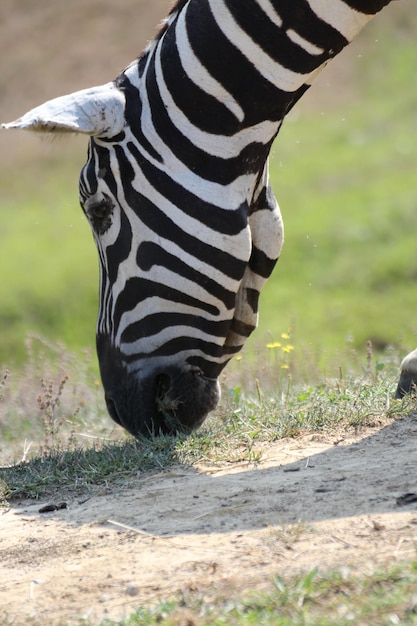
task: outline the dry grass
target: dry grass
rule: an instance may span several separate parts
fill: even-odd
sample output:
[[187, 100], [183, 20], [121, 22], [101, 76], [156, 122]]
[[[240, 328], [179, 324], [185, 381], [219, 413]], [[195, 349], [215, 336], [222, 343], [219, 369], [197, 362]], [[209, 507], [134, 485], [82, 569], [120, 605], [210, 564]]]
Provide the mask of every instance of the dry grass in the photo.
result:
[[86, 350], [81, 353], [70, 352], [61, 344], [54, 344], [42, 338], [31, 336], [26, 340], [27, 360], [22, 368], [4, 367], [0, 374], [2, 378], [0, 388], [0, 465], [26, 460], [37, 454], [46, 454], [61, 447], [70, 448], [100, 439], [100, 441], [111, 441], [123, 437], [121, 430], [109, 420], [105, 406], [101, 384], [98, 379], [96, 361], [91, 352]]

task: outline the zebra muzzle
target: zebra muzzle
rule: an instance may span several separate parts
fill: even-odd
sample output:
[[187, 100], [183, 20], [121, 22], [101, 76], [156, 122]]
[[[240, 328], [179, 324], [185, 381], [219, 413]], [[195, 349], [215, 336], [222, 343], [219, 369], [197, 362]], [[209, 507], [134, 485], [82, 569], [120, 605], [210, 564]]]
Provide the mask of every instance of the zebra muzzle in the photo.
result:
[[216, 407], [220, 398], [219, 386], [217, 380], [203, 376], [199, 370], [179, 371], [174, 371], [169, 374], [159, 374], [156, 378], [155, 405], [157, 411], [164, 423], [167, 432], [172, 433], [178, 432], [188, 434], [200, 427], [205, 419], [208, 413]]
[[114, 421], [123, 427], [136, 437], [149, 437], [161, 435], [173, 435], [178, 433], [189, 434], [201, 426], [209, 412], [216, 407], [220, 398], [219, 386], [217, 380], [205, 377], [197, 370], [185, 370], [170, 368], [168, 371], [140, 379], [133, 374], [127, 374], [116, 386], [114, 378], [112, 388], [105, 393], [105, 398], [109, 414]]

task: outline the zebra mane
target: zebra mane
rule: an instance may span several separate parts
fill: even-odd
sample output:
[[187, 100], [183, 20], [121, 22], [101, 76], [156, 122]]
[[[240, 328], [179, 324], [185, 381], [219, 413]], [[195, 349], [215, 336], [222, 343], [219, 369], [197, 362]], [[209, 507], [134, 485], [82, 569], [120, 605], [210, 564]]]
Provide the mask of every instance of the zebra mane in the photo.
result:
[[159, 29], [150, 44], [152, 46], [158, 42], [166, 32], [170, 25], [188, 2], [190, 0], [176, 0], [173, 4], [170, 9], [167, 17], [162, 20], [159, 26]]
[[164, 21], [170, 20], [171, 16], [174, 16], [178, 14], [189, 0], [177, 0], [175, 1], [174, 1], [172, 6], [168, 14], [168, 18]]
[[188, 2], [190, 0], [176, 0], [171, 7], [168, 14], [166, 18], [163, 19], [157, 27], [156, 33], [145, 48], [141, 53], [137, 59], [137, 61], [140, 67], [143, 67], [145, 61], [149, 55], [161, 39], [171, 24], [184, 7]]

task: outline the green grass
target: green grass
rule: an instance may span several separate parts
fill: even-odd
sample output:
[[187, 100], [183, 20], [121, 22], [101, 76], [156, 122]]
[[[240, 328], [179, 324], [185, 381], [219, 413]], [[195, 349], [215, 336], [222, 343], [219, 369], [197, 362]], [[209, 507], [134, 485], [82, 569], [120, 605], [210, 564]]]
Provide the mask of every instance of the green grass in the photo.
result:
[[319, 335], [323, 347], [333, 350], [342, 345], [346, 337], [351, 337], [357, 347], [370, 338], [378, 345], [414, 345], [417, 327], [407, 312], [414, 306], [417, 278], [417, 263], [413, 250], [416, 229], [414, 170], [417, 154], [412, 138], [417, 129], [416, 105], [417, 97], [409, 82], [416, 61], [414, 41], [405, 35], [380, 33], [376, 22], [374, 36], [392, 46], [390, 58], [381, 62], [377, 54], [371, 54], [358, 64], [359, 101], [336, 111], [327, 109], [313, 117], [310, 112], [303, 112], [286, 123], [273, 149], [271, 175], [286, 225], [286, 242], [279, 266], [265, 289], [261, 299], [261, 331], [271, 330], [275, 333], [277, 316], [283, 324], [295, 324], [298, 339], [315, 345]]
[[93, 487], [101, 486], [108, 483], [123, 480], [125, 487], [137, 472], [156, 470], [167, 467], [177, 461], [176, 447], [177, 443], [175, 438], [165, 438], [161, 437], [150, 442], [122, 441], [110, 444], [101, 442], [87, 448], [66, 444], [66, 448], [57, 447], [34, 458], [28, 462], [0, 470], [0, 491], [3, 499], [12, 500], [19, 498], [37, 498], [50, 494], [57, 488], [66, 488], [72, 492], [84, 493]]
[[[344, 626], [349, 624], [362, 625], [417, 624], [416, 601], [414, 593], [417, 576], [415, 564], [400, 568], [393, 568], [386, 572], [380, 571], [364, 579], [351, 575], [344, 576], [339, 573], [331, 573], [320, 577], [315, 570], [306, 576], [288, 579], [277, 577], [273, 580], [274, 590], [268, 594], [253, 594], [245, 598], [223, 600], [217, 604], [208, 604], [201, 599], [200, 603], [194, 600], [192, 612], [179, 608], [182, 602], [163, 605], [151, 611], [139, 611], [128, 620], [119, 624], [125, 626], [160, 624], [167, 626], [178, 626], [182, 623], [203, 626], [243, 625], [284, 626]], [[181, 622], [181, 614], [186, 616], [187, 621]]]
[[248, 399], [211, 419], [206, 427], [191, 436], [166, 436], [153, 439], [134, 441], [123, 437], [114, 443], [97, 439], [90, 445], [80, 444], [75, 436], [60, 436], [59, 441], [48, 447], [40, 446], [40, 452], [35, 445], [30, 456], [22, 462], [0, 468], [0, 499], [6, 500], [47, 497], [57, 489], [83, 493], [94, 487], [123, 480], [125, 485], [131, 481], [134, 485], [136, 472], [160, 471], [175, 464], [192, 465], [202, 462], [213, 465], [219, 463], [254, 462], [262, 458], [261, 447], [285, 437], [294, 437], [311, 432], [356, 431], [367, 426], [373, 426], [402, 415], [411, 408], [411, 402], [407, 400], [402, 402], [394, 401], [389, 405], [390, 390], [384, 385], [351, 385], [336, 384], [330, 389], [323, 387], [300, 390], [285, 402], [272, 398], [259, 401]]
[[[415, 561], [385, 570], [379, 570], [367, 576], [357, 576], [350, 571], [319, 574], [315, 569], [306, 575], [294, 577], [275, 577], [271, 582], [271, 591], [262, 594], [256, 593], [241, 595], [232, 592], [229, 598], [219, 597], [211, 601], [190, 595], [163, 603], [152, 609], [138, 609], [129, 619], [116, 622], [119, 626], [152, 626], [158, 624], [165, 626], [332, 626], [375, 626], [408, 625], [417, 624], [417, 597], [415, 592], [417, 581], [417, 565]], [[107, 619], [102, 626], [117, 624]]]
[[2, 190], [2, 227], [0, 237], [0, 268], [1, 290], [0, 326], [8, 332], [2, 332], [0, 343], [0, 362], [21, 363], [26, 359], [25, 338], [29, 331], [64, 342], [73, 347], [93, 346], [98, 289], [97, 258], [89, 227], [78, 205], [77, 192], [77, 170], [82, 166], [83, 152], [74, 153], [74, 147], [67, 156], [59, 150], [59, 141], [48, 147], [38, 141], [38, 159], [30, 150], [27, 157], [21, 157], [22, 179], [18, 182], [15, 172], [6, 169], [1, 178]]

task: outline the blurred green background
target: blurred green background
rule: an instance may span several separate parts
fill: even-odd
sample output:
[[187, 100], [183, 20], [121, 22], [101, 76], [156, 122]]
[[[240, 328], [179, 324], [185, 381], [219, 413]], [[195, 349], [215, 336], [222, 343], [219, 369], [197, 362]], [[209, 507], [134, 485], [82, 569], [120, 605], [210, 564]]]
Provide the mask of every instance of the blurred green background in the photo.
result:
[[[391, 344], [403, 350], [415, 348], [417, 332], [415, 311], [417, 302], [417, 192], [416, 188], [417, 132], [417, 13], [414, 0], [403, 0], [386, 9], [337, 60], [327, 68], [285, 124], [272, 151], [271, 172], [274, 189], [285, 219], [286, 239], [283, 255], [261, 298], [260, 326], [251, 344], [275, 340], [291, 326], [293, 342], [323, 354], [333, 354], [348, 344], [360, 348], [370, 338], [378, 349]], [[25, 337], [31, 332], [53, 340], [61, 340], [73, 350], [94, 345], [98, 287], [97, 256], [91, 233], [78, 205], [78, 175], [85, 158], [87, 142], [83, 137], [62, 137], [51, 142], [22, 132], [2, 131], [0, 135], [0, 364], [9, 365], [25, 360]], [[112, 79], [142, 49], [171, 4], [168, 0], [131, 1], [71, 2], [40, 0], [35, 3], [4, 0], [0, 9], [0, 121], [10, 121], [46, 99]]]

